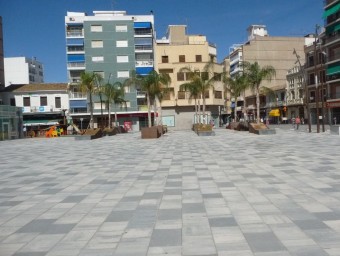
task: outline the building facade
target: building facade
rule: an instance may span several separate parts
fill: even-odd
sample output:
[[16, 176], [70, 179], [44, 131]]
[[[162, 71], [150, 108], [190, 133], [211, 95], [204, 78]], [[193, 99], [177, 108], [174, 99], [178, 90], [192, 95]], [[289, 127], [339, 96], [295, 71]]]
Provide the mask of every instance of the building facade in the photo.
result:
[[340, 12], [340, 0], [324, 0], [324, 14], [323, 16], [325, 20], [325, 32], [321, 37], [323, 50], [326, 54], [326, 84], [325, 88], [326, 92], [326, 104], [328, 115], [329, 122], [335, 124], [340, 122], [340, 18], [339, 20]]
[[[89, 102], [86, 95], [84, 95], [79, 91], [78, 86], [82, 72], [92, 72], [100, 74], [103, 79], [103, 82], [98, 81], [97, 87], [107, 83], [124, 82], [124, 80], [131, 78], [132, 70], [141, 75], [145, 75], [154, 69], [154, 19], [153, 15], [127, 15], [125, 11], [94, 11], [92, 16], [88, 16], [84, 13], [72, 12], [68, 12], [65, 18], [67, 66], [68, 79], [70, 84], [70, 115], [77, 124], [82, 119], [86, 128], [89, 121]], [[147, 110], [145, 100], [145, 95], [138, 88], [130, 87], [125, 90], [126, 107], [122, 108], [120, 106], [112, 105], [112, 113], [117, 111], [118, 121], [121, 125], [125, 122], [131, 122], [133, 129], [138, 130], [147, 123]], [[95, 127], [101, 126], [105, 124], [106, 120], [102, 113], [107, 114], [107, 107], [97, 95], [94, 99], [94, 121]]]
[[35, 58], [32, 59], [24, 57], [8, 57], [4, 59], [5, 75], [5, 86], [8, 86], [12, 84], [23, 84], [40, 83], [44, 83], [44, 78], [43, 67], [42, 63]]
[[303, 67], [298, 66], [294, 66], [294, 67], [288, 70], [287, 75], [286, 99], [286, 113], [289, 120], [298, 116], [308, 119], [305, 115], [306, 111], [305, 99], [305, 95], [304, 72]]
[[0, 15], [0, 91], [3, 86], [4, 88], [5, 82], [4, 64], [4, 59], [3, 42], [3, 35], [2, 22], [2, 18]]
[[[261, 85], [269, 88], [278, 91], [276, 97], [268, 97], [265, 95], [261, 95], [260, 100], [260, 118], [264, 118], [268, 117], [268, 113], [276, 107], [279, 111], [281, 121], [285, 114], [283, 109], [285, 106], [285, 96], [281, 94], [286, 92], [286, 80], [287, 70], [294, 66], [297, 57], [293, 54], [294, 50], [301, 56], [301, 60], [304, 64], [304, 46], [309, 39], [305, 37], [276, 37], [270, 36], [265, 25], [252, 25], [247, 29], [248, 33], [248, 41], [237, 48], [228, 55], [232, 57], [236, 55], [235, 60], [231, 61], [232, 65], [236, 68], [241, 66], [242, 61], [246, 61], [251, 63], [258, 62], [260, 67], [273, 66], [276, 71], [276, 76], [270, 81], [263, 81]], [[255, 119], [256, 105], [255, 95], [251, 90], [247, 90], [245, 93], [246, 108], [242, 112], [246, 119]], [[233, 73], [241, 72], [242, 70], [238, 68], [237, 72]], [[242, 54], [238, 53], [242, 50]], [[231, 66], [231, 71], [234, 70]]]
[[[169, 87], [170, 91], [163, 99], [161, 103], [162, 109], [162, 123], [166, 125], [171, 129], [191, 129], [194, 122], [195, 110], [195, 101], [188, 91], [180, 90], [180, 85], [191, 81], [188, 73], [181, 68], [188, 68], [193, 71], [199, 71], [203, 75], [204, 68], [208, 63], [212, 62], [212, 67], [211, 71], [215, 73], [222, 73], [223, 69], [222, 65], [216, 62], [217, 53], [216, 46], [208, 42], [205, 36], [201, 35], [189, 35], [187, 34], [185, 25], [169, 25], [166, 37], [157, 40], [156, 47], [156, 68], [159, 73], [165, 73], [169, 75], [171, 79], [171, 83]], [[221, 81], [216, 81], [213, 87], [206, 91], [204, 96], [206, 101], [206, 114], [205, 121], [213, 120], [217, 126], [220, 122], [221, 113], [225, 105], [224, 98], [224, 89]], [[201, 109], [202, 107], [202, 99], [198, 99]]]

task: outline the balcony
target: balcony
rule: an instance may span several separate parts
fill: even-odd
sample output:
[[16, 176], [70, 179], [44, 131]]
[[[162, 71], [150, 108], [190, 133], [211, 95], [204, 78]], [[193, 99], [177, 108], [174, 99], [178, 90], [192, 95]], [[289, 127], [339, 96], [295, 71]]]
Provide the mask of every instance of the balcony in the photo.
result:
[[66, 34], [67, 37], [84, 37], [84, 34], [82, 30], [73, 30], [71, 31], [67, 31]]
[[303, 98], [297, 98], [295, 99], [291, 99], [287, 100], [287, 104], [288, 106], [293, 105], [300, 105], [304, 104]]
[[146, 97], [146, 93], [141, 91], [137, 91], [137, 98], [145, 98]]
[[329, 99], [333, 100], [334, 99], [340, 99], [340, 93], [331, 93]]
[[332, 43], [337, 41], [340, 40], [340, 33], [338, 32], [334, 32], [334, 33], [329, 35], [324, 39], [325, 45], [326, 46], [327, 46]]
[[137, 60], [136, 63], [136, 67], [153, 67], [154, 62], [152, 61], [154, 60]]
[[85, 62], [69, 62], [68, 64], [67, 62], [67, 66], [68, 68], [79, 69], [79, 68], [84, 69], [85, 67]]
[[143, 51], [147, 51], [149, 52], [153, 50], [153, 49], [152, 45], [137, 45], [135, 46], [135, 50], [136, 52], [140, 51], [139, 52]]
[[77, 92], [70, 92], [69, 94], [69, 98], [72, 99], [83, 99], [85, 98], [86, 100], [87, 96], [85, 93]]

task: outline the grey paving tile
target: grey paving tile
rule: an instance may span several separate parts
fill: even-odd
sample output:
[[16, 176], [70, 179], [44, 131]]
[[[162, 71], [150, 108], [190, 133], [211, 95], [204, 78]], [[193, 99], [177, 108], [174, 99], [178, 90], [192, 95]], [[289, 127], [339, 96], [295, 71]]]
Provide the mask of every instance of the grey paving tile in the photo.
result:
[[182, 231], [179, 229], [154, 229], [154, 230], [151, 237], [150, 243], [150, 247], [157, 247], [176, 246], [180, 246], [182, 243]]
[[245, 233], [244, 235], [249, 245], [253, 252], [257, 253], [258, 252], [267, 252], [284, 251], [286, 250], [285, 246], [281, 243], [279, 239], [272, 233], [268, 232], [264, 233]]

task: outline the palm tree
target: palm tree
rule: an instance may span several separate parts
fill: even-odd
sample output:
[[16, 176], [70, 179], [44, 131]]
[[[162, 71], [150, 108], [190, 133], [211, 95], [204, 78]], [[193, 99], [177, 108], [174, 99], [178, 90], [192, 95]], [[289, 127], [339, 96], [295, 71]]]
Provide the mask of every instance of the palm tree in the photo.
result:
[[93, 111], [93, 94], [95, 94], [97, 90], [96, 82], [101, 80], [101, 76], [97, 73], [89, 72], [85, 72], [81, 74], [79, 88], [82, 93], [86, 93], [89, 97], [90, 105], [90, 128], [92, 129], [94, 128]]
[[[242, 74], [236, 74], [236, 76], [232, 77], [226, 76], [226, 74], [223, 74], [223, 81], [225, 88], [225, 90], [229, 92], [231, 94], [231, 98], [235, 98], [235, 99], [244, 91], [245, 91], [248, 85], [246, 76]], [[234, 110], [234, 116], [236, 122], [237, 117], [236, 104]]]
[[148, 127], [152, 127], [151, 118], [151, 106], [154, 101], [156, 97], [161, 95], [163, 88], [167, 86], [171, 80], [168, 74], [162, 73], [157, 73], [157, 71], [153, 70], [148, 75], [144, 76], [137, 74], [134, 72], [132, 72], [131, 78], [126, 81], [127, 85], [131, 85], [134, 84], [135, 86], [146, 94], [148, 111]]
[[[186, 72], [189, 79], [189, 84], [192, 84], [192, 86], [197, 87], [200, 97], [201, 95], [202, 101], [202, 108], [203, 116], [205, 116], [206, 101], [205, 92], [214, 86], [214, 84], [216, 80], [216, 76], [213, 71], [213, 67], [214, 63], [212, 62], [208, 62], [204, 67], [202, 72], [198, 70], [194, 70], [190, 67], [184, 67], [180, 69], [180, 72]], [[188, 87], [189, 91], [191, 90]]]
[[189, 93], [189, 98], [193, 98], [195, 103], [195, 114], [196, 118], [195, 123], [198, 122], [199, 122], [198, 117], [199, 117], [198, 112], [198, 106], [197, 101], [201, 94], [201, 90], [200, 79], [198, 75], [195, 80], [194, 78], [191, 82], [185, 83], [180, 85], [180, 91], [188, 91]]
[[251, 63], [247, 62], [243, 62], [242, 65], [243, 69], [243, 73], [246, 77], [248, 82], [249, 88], [254, 92], [255, 92], [256, 97], [257, 117], [257, 123], [260, 123], [260, 90], [261, 84], [263, 80], [267, 80], [271, 81], [272, 78], [276, 76], [276, 71], [274, 67], [269, 65], [262, 67], [261, 68], [258, 62]]
[[[126, 103], [125, 99], [124, 98], [125, 93], [124, 89], [124, 85], [120, 82], [115, 82], [114, 84], [110, 84], [110, 83], [105, 84], [103, 89], [103, 93], [106, 98], [106, 99], [108, 106], [108, 118], [109, 122], [108, 127], [111, 128], [111, 107], [112, 103], [117, 104], [121, 104]], [[117, 113], [115, 110], [115, 122], [117, 122]]]

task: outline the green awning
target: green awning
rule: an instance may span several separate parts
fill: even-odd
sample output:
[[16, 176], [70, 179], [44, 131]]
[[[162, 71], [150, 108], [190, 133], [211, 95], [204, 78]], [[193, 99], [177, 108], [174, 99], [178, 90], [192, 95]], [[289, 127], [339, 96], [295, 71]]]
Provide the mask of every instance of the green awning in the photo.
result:
[[340, 30], [340, 24], [337, 24], [333, 25], [326, 27], [326, 33], [327, 35], [333, 33], [333, 32], [338, 31]]
[[326, 74], [329, 75], [333, 75], [339, 73], [340, 73], [340, 63], [339, 63], [335, 65], [331, 65], [327, 67], [327, 69]]
[[340, 3], [339, 3], [334, 6], [326, 10], [325, 11], [323, 15], [323, 18], [326, 18], [331, 15], [334, 14], [340, 10]]

